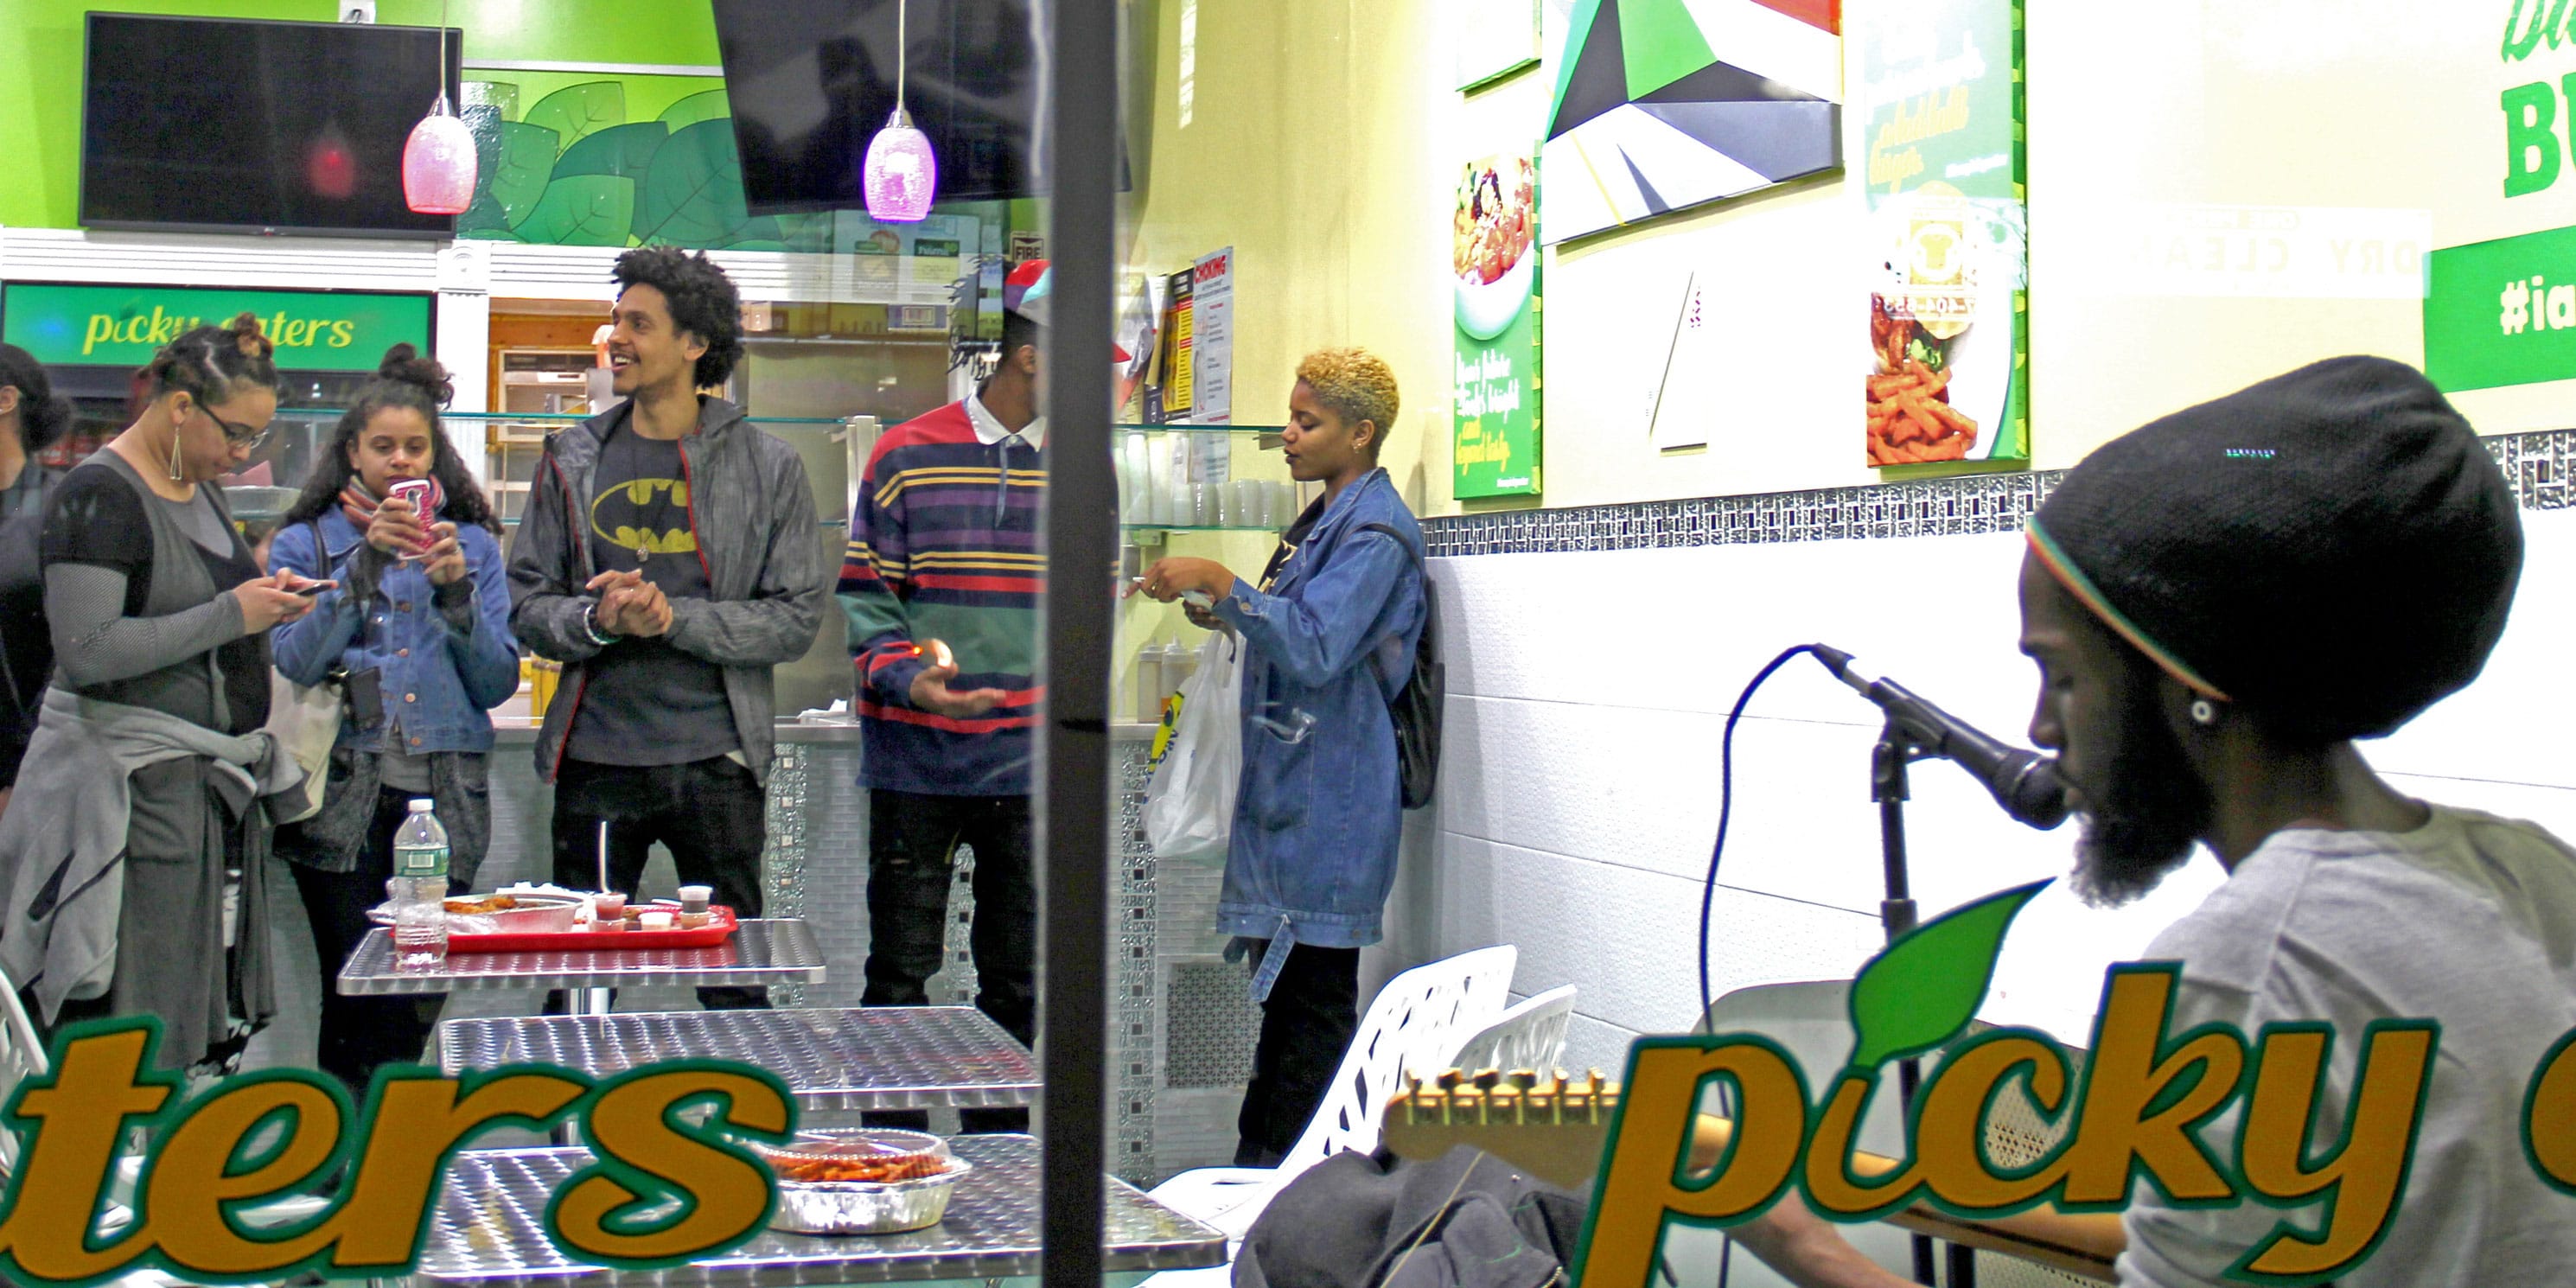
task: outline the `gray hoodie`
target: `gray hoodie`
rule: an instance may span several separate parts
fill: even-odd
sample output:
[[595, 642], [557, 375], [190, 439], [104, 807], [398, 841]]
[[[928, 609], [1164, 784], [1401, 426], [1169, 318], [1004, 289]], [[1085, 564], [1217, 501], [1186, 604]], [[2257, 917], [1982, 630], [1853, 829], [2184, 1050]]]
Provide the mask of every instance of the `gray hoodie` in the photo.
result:
[[[816, 637], [834, 569], [826, 567], [809, 480], [795, 448], [746, 423], [740, 407], [704, 397], [697, 431], [679, 441], [692, 523], [709, 570], [710, 598], [673, 599], [669, 644], [682, 652], [720, 665], [744, 759], [764, 784], [775, 754], [773, 667], [802, 657]], [[534, 653], [565, 664], [559, 693], [547, 710], [536, 748], [538, 774], [553, 781], [584, 688], [584, 662], [601, 651], [584, 628], [585, 614], [598, 598], [583, 587], [599, 571], [581, 518], [592, 495], [599, 455], [612, 430], [632, 414], [630, 402], [552, 436], [535, 473], [530, 496], [511, 545], [508, 569], [512, 600], [511, 632]]]

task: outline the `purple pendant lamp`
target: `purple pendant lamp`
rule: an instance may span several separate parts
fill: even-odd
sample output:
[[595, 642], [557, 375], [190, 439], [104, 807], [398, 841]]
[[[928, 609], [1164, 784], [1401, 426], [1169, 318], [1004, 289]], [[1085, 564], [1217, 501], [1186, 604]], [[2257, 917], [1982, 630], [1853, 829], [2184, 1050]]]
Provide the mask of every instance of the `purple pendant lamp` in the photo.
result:
[[403, 154], [403, 184], [407, 207], [416, 213], [453, 216], [464, 213], [471, 206], [477, 175], [476, 147], [468, 126], [453, 112], [445, 79], [446, 55], [446, 6], [442, 2], [439, 58], [440, 92], [431, 109], [409, 135]]
[[898, 0], [898, 59], [897, 102], [884, 127], [870, 141], [864, 161], [863, 181], [866, 209], [873, 220], [891, 223], [918, 222], [929, 216], [936, 184], [937, 164], [928, 136], [914, 126], [904, 104], [908, 34], [905, 0]]

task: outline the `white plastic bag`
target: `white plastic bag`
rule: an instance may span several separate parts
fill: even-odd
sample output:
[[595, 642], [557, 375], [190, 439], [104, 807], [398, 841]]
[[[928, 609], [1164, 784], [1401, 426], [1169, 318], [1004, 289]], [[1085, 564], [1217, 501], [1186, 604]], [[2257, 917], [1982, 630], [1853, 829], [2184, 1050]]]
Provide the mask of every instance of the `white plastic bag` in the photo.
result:
[[1223, 858], [1227, 849], [1242, 766], [1240, 698], [1242, 643], [1219, 631], [1201, 647], [1196, 669], [1182, 693], [1171, 744], [1149, 780], [1142, 814], [1147, 839], [1155, 854], [1162, 859]]

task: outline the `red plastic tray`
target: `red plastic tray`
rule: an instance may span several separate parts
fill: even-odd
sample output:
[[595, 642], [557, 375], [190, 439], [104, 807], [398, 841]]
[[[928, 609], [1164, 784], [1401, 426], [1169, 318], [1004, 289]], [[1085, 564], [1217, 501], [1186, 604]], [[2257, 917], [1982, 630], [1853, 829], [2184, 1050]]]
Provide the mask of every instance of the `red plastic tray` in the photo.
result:
[[451, 935], [449, 942], [450, 953], [549, 952], [702, 948], [720, 945], [735, 932], [739, 924], [733, 910], [723, 905], [709, 905], [710, 923], [701, 928], [660, 931], [627, 930], [606, 932], [583, 929], [569, 932]]

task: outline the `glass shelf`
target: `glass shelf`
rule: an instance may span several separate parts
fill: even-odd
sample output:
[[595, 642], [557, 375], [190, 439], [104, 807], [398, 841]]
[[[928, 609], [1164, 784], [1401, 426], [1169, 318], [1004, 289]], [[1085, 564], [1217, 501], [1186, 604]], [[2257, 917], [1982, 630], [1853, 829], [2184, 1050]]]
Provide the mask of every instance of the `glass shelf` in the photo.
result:
[[1212, 433], [1277, 435], [1283, 433], [1285, 426], [1273, 425], [1169, 423], [1163, 424], [1144, 424], [1121, 423], [1111, 426], [1114, 430], [1122, 432], [1163, 433]]
[[[442, 420], [474, 421], [531, 422], [574, 424], [593, 419], [592, 415], [579, 413], [518, 413], [441, 411]], [[324, 418], [336, 419], [345, 413], [345, 409], [316, 407], [281, 407], [277, 414], [280, 418], [293, 417], [301, 419]], [[765, 424], [843, 425], [843, 420], [831, 418], [746, 416], [748, 422]]]
[[1231, 532], [1276, 534], [1281, 529], [1268, 525], [1208, 525], [1172, 524], [1143, 522], [1139, 523], [1121, 523], [1123, 531], [1151, 531], [1196, 533], [1213, 532]]

